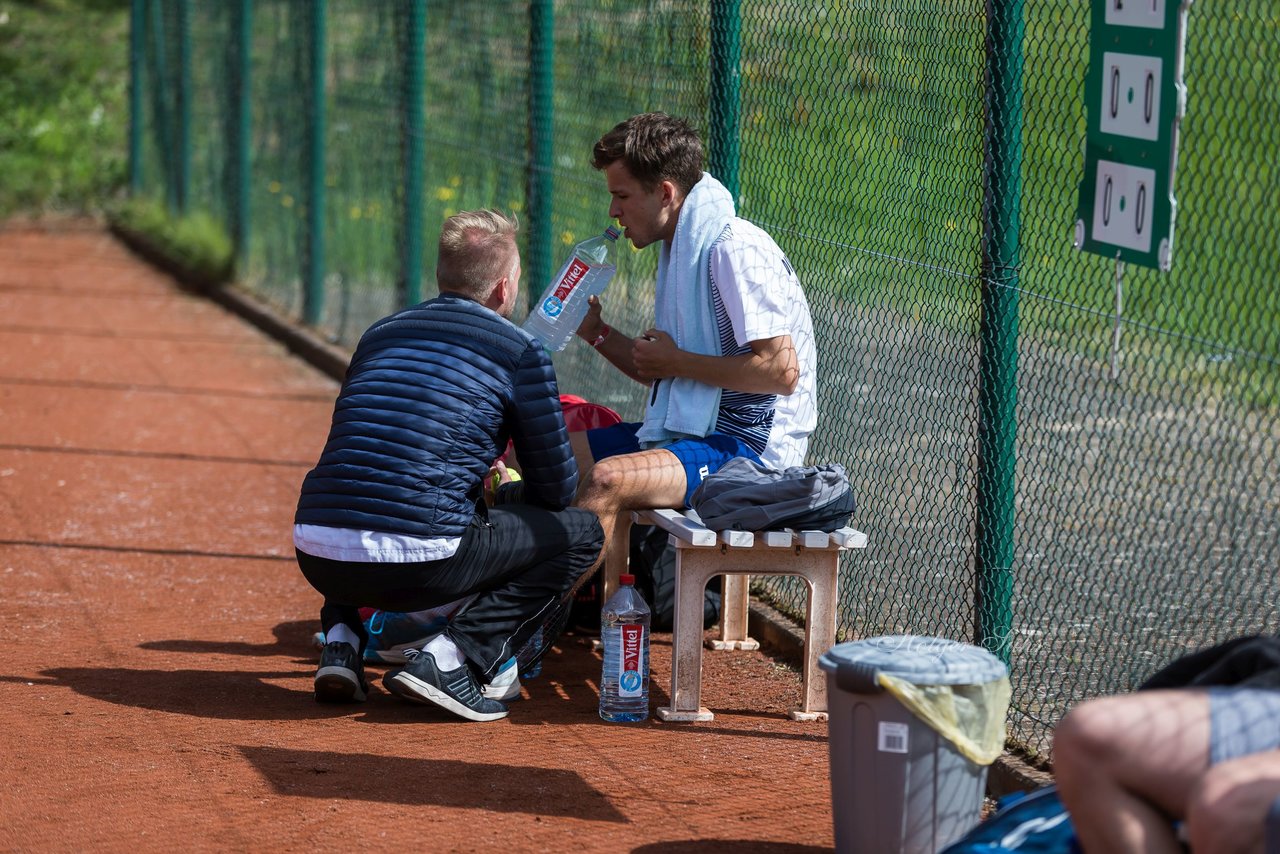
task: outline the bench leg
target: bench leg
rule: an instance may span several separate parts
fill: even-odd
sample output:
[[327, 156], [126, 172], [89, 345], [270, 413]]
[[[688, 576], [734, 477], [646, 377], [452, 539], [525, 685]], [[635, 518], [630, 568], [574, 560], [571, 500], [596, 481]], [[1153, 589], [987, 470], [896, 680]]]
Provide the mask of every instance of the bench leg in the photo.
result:
[[[767, 575], [772, 573], [799, 576], [805, 580], [808, 595], [803, 655], [801, 707], [789, 713], [793, 720], [825, 720], [828, 715], [827, 679], [818, 662], [820, 656], [835, 644], [839, 551], [802, 550], [781, 555], [762, 550], [721, 551], [717, 549], [678, 549], [676, 576], [677, 592], [675, 633], [673, 638], [672, 705], [670, 709], [659, 709], [659, 717], [668, 720], [710, 720], [714, 716], [700, 706], [702, 590], [713, 575], [724, 574], [726, 583], [736, 578], [744, 581], [747, 574]], [[778, 573], [779, 558], [787, 562], [786, 572]]]
[[709, 710], [700, 706], [700, 686], [702, 662], [703, 611], [704, 591], [707, 583], [716, 572], [715, 559], [719, 553], [711, 550], [696, 550], [676, 549], [675, 583], [676, 595], [674, 613], [670, 697], [671, 706], [657, 709], [658, 718], [667, 721], [709, 721], [715, 718]]
[[818, 663], [821, 655], [835, 645], [836, 631], [837, 587], [839, 553], [810, 553], [811, 564], [804, 576], [809, 590], [806, 620], [803, 673], [802, 671], [803, 705], [801, 709], [790, 713], [791, 718], [797, 720], [825, 720], [828, 716], [827, 678]]
[[749, 594], [749, 576], [744, 574], [725, 574], [722, 579], [722, 608], [719, 638], [707, 640], [707, 647], [718, 650], [759, 650], [759, 643], [748, 636]]

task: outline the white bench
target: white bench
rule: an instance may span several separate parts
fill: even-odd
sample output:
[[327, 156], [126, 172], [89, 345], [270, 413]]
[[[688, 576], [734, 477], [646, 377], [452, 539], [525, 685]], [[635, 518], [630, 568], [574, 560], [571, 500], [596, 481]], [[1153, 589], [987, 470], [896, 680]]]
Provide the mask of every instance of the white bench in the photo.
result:
[[604, 576], [604, 595], [607, 601], [625, 570], [629, 552], [629, 534], [632, 523], [655, 525], [669, 532], [669, 542], [676, 547], [675, 592], [670, 707], [659, 707], [657, 716], [666, 721], [710, 721], [715, 716], [700, 704], [704, 593], [708, 581], [717, 574], [724, 577], [719, 638], [707, 644], [716, 649], [756, 649], [760, 645], [748, 636], [749, 575], [790, 575], [804, 578], [808, 587], [802, 679], [803, 706], [789, 714], [794, 720], [824, 720], [827, 716], [826, 678], [818, 669], [818, 657], [835, 644], [838, 564], [842, 551], [866, 547], [867, 534], [846, 527], [830, 534], [819, 531], [712, 531], [704, 526], [694, 511], [662, 510], [628, 511], [618, 514], [606, 561]]

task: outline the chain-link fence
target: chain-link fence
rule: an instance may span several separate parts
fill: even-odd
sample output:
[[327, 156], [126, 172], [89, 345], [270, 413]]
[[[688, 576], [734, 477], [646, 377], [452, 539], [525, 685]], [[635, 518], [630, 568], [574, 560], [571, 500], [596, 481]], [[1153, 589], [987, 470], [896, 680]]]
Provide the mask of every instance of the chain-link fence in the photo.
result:
[[[872, 544], [842, 567], [840, 629], [845, 637], [904, 632], [977, 640], [1010, 657], [1014, 681], [1013, 738], [1032, 752], [1047, 752], [1053, 725], [1071, 703], [1094, 694], [1128, 689], [1179, 652], [1240, 634], [1277, 629], [1280, 498], [1275, 460], [1280, 442], [1280, 243], [1280, 16], [1272, 0], [1192, 5], [1186, 45], [1187, 105], [1177, 166], [1177, 242], [1168, 274], [1072, 250], [1085, 135], [1090, 8], [1077, 0], [922, 2], [918, 0], [508, 0], [135, 0], [134, 189], [223, 216], [239, 248], [239, 280], [281, 309], [347, 343], [394, 307], [433, 294], [434, 240], [443, 217], [462, 209], [499, 206], [524, 220], [526, 290], [536, 295], [568, 247], [607, 225], [608, 193], [588, 162], [595, 138], [633, 113], [658, 109], [692, 119], [709, 143], [709, 169], [736, 193], [740, 214], [772, 232], [800, 272], [813, 310], [821, 363], [822, 415], [809, 460], [847, 465], [861, 501], [855, 522]], [[638, 416], [640, 392], [582, 344], [556, 356], [563, 389]], [[627, 251], [605, 299], [610, 322], [634, 332], [651, 322], [655, 250]], [[780, 580], [758, 590], [793, 615], [803, 610], [799, 589]]]

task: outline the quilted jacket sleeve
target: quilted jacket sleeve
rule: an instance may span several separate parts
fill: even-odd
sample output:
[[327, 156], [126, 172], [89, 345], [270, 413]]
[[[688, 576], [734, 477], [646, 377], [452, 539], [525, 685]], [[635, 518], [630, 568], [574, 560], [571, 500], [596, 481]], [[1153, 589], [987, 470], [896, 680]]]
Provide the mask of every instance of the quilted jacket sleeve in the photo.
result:
[[557, 510], [571, 505], [577, 486], [578, 472], [565, 425], [553, 366], [545, 350], [533, 341], [522, 355], [514, 377], [513, 411], [510, 420], [515, 453], [521, 464], [523, 483], [523, 498], [525, 502]]

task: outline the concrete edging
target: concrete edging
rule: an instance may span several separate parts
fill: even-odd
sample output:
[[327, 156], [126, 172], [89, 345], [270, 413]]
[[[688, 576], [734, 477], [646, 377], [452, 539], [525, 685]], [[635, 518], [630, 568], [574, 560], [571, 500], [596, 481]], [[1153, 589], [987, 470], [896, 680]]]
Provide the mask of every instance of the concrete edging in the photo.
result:
[[108, 223], [109, 231], [128, 248], [149, 264], [172, 276], [186, 290], [209, 299], [244, 319], [323, 373], [339, 381], [343, 379], [353, 353], [326, 340], [316, 332], [280, 315], [269, 305], [236, 286], [235, 282], [208, 282], [194, 276], [178, 262], [161, 252], [144, 237], [116, 223]]

